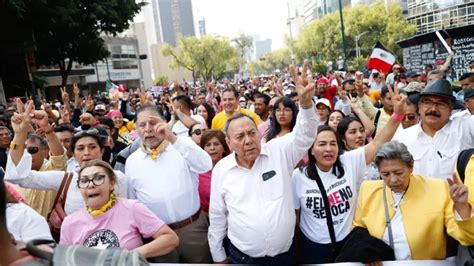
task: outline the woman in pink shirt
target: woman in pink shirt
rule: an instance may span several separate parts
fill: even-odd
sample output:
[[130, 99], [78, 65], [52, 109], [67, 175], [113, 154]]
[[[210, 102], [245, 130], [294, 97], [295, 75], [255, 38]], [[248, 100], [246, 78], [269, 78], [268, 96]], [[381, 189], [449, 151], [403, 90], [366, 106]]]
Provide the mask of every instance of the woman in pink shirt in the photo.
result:
[[[65, 218], [61, 228], [60, 244], [81, 245], [100, 249], [121, 248], [128, 250], [135, 250], [147, 258], [168, 254], [178, 246], [179, 241], [177, 235], [161, 220], [138, 201], [121, 198], [117, 198], [114, 193], [114, 188], [116, 181], [115, 173], [108, 163], [99, 160], [88, 161], [81, 169], [77, 183], [78, 187], [87, 207], [84, 209], [80, 209]], [[153, 238], [151, 242], [144, 245], [142, 238]]]
[[[230, 151], [225, 140], [225, 136], [222, 131], [214, 130], [208, 130], [203, 133], [201, 140], [201, 148], [205, 150], [212, 158], [213, 167], [224, 157], [228, 155]], [[212, 170], [207, 172], [199, 175], [199, 184], [198, 189], [200, 197], [201, 209], [207, 213], [209, 208], [211, 180]]]

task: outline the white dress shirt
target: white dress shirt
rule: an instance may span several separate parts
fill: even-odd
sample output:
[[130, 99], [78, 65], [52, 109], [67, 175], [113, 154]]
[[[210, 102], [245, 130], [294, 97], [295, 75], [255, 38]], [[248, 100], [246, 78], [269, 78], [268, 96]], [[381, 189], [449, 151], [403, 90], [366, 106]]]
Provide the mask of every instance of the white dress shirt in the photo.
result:
[[[319, 117], [314, 107], [307, 109], [300, 109], [293, 132], [262, 145], [260, 154], [255, 161], [251, 169], [242, 168], [236, 163], [235, 152], [220, 160], [213, 170], [211, 182], [211, 192], [209, 213], [210, 223], [208, 234], [210, 249], [214, 262], [224, 261], [227, 257], [222, 245], [222, 241], [227, 235], [233, 244], [242, 252], [252, 257], [274, 256], [288, 251], [291, 245], [295, 226], [295, 212], [293, 207], [291, 175], [294, 167], [303, 157], [314, 141], [315, 134], [319, 121]], [[263, 173], [274, 173], [275, 175], [265, 181], [263, 179]]]
[[8, 232], [14, 236], [15, 240], [19, 240], [25, 242], [25, 243], [35, 239], [44, 239], [53, 240], [50, 230], [45, 218], [38, 213], [26, 204], [22, 203], [9, 203], [6, 210], [7, 224]]
[[424, 133], [420, 123], [415, 125], [400, 132], [395, 135], [394, 139], [405, 144], [408, 148], [409, 152], [413, 155], [414, 161], [414, 165], [413, 174], [418, 174], [425, 177], [446, 179], [452, 177], [459, 152], [465, 149], [474, 148], [474, 116], [460, 116], [462, 117], [453, 118], [441, 129], [437, 131], [435, 135], [431, 137]]
[[[59, 190], [59, 188], [66, 172], [64, 171], [39, 171], [31, 170], [32, 158], [30, 154], [24, 151], [22, 158], [16, 167], [12, 161], [10, 155], [8, 158], [5, 177], [5, 180], [24, 188], [40, 189], [47, 190]], [[77, 181], [79, 176], [77, 172], [73, 172], [73, 177], [70, 184], [67, 195], [64, 209], [66, 214], [68, 215], [79, 209], [86, 207], [84, 200], [77, 185]], [[114, 171], [117, 179], [117, 183], [115, 186], [115, 191], [117, 196], [127, 198], [127, 182], [124, 174], [119, 171]]]
[[[185, 126], [182, 122], [178, 120], [173, 126], [172, 129], [172, 131], [175, 135], [180, 136], [189, 136], [189, 128]], [[194, 120], [200, 124], [205, 125], [206, 125], [206, 121], [205, 120], [202, 116], [198, 115], [191, 115], [190, 117]]]
[[178, 222], [190, 217], [200, 209], [200, 202], [198, 190], [198, 174], [208, 172], [212, 167], [212, 162], [211, 157], [188, 137], [178, 137], [174, 144], [169, 144], [165, 150], [154, 160], [140, 148], [131, 155], [126, 161], [125, 170], [129, 183], [129, 195], [131, 199], [137, 199], [167, 224]]
[[[391, 220], [391, 224], [392, 232], [394, 247], [394, 252], [396, 260], [411, 260], [411, 252], [406, 235], [404, 226], [403, 222], [403, 218], [400, 206], [403, 202], [403, 197], [404, 193], [397, 193], [392, 191], [393, 201], [398, 204], [391, 205], [395, 208], [395, 213]], [[390, 245], [390, 241], [389, 237], [388, 228], [386, 228], [383, 237], [383, 241], [388, 245]]]

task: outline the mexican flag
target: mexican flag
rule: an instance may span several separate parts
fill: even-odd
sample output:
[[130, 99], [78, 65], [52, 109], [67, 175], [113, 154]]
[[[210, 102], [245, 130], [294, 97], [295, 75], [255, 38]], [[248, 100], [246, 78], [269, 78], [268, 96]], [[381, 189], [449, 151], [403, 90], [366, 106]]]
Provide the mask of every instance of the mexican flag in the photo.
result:
[[119, 86], [115, 85], [111, 80], [107, 79], [106, 82], [106, 92], [110, 92], [116, 90], [120, 89], [119, 88]]
[[377, 70], [387, 75], [390, 71], [392, 66], [395, 62], [395, 56], [388, 51], [380, 42], [377, 42], [367, 64], [367, 68]]

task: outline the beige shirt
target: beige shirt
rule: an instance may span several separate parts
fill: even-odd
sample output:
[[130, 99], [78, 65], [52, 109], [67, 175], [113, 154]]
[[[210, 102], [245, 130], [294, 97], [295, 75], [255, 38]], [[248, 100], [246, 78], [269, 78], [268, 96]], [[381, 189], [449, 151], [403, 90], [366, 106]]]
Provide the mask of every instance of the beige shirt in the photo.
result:
[[[46, 217], [52, 209], [57, 192], [53, 190], [48, 190], [28, 189], [19, 187], [15, 185], [14, 188], [22, 195], [25, 200], [24, 202], [44, 217]], [[39, 171], [43, 172], [53, 170], [66, 170], [67, 162], [68, 158], [67, 158], [66, 152], [62, 155], [58, 156], [54, 156], [50, 154], [49, 161], [42, 165]]]

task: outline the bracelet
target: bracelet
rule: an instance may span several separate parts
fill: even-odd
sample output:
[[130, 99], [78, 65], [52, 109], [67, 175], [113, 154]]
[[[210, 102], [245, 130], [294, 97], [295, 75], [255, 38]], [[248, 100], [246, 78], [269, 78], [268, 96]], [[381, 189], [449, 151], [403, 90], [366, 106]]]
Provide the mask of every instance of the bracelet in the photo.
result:
[[405, 115], [394, 113], [392, 114], [392, 118], [393, 118], [398, 121], [402, 122], [405, 118]]

